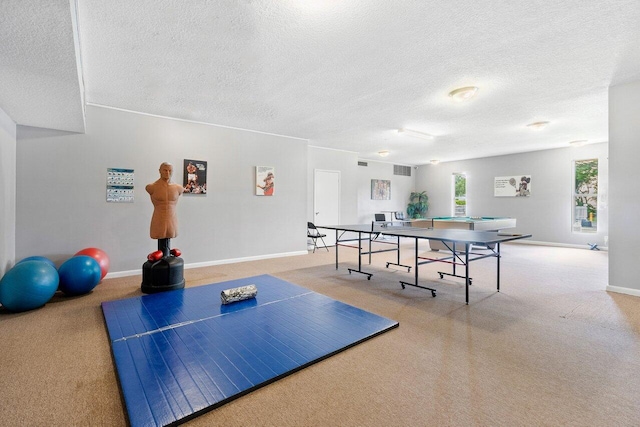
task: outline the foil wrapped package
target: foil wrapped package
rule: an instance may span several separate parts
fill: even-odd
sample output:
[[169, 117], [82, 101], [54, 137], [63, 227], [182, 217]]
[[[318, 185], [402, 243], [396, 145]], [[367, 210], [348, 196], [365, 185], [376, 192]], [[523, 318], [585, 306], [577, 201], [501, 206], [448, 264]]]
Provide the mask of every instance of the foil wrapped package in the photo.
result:
[[255, 298], [257, 294], [257, 287], [252, 284], [250, 285], [228, 289], [221, 291], [221, 300], [222, 304], [227, 304], [231, 303], [245, 300]]

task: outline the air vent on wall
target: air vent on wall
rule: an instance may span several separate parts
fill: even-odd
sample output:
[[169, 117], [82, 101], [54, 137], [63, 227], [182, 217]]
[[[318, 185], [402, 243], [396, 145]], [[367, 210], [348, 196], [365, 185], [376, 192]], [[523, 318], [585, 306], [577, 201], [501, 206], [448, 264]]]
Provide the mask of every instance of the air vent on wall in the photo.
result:
[[367, 162], [359, 161], [358, 162], [358, 166], [362, 166], [367, 167], [368, 165], [368, 163]]
[[394, 165], [394, 175], [407, 176], [411, 176], [411, 166]]

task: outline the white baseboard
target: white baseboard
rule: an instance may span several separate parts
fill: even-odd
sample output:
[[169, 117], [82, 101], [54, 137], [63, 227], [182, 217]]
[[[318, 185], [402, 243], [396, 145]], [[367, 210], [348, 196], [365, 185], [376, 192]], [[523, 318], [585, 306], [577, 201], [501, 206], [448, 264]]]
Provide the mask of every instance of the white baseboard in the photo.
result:
[[[518, 240], [507, 242], [508, 243], [530, 245], [546, 246], [557, 247], [562, 247], [571, 248], [591, 250], [589, 246], [585, 244], [575, 244], [561, 243], [551, 242], [537, 241], [525, 239], [520, 239], [522, 240]], [[598, 246], [598, 249], [605, 251], [608, 251], [608, 247], [604, 247]]]
[[607, 285], [606, 290], [607, 291], [623, 294], [640, 297], [640, 289], [624, 288], [623, 287], [611, 286]]
[[[308, 251], [293, 251], [295, 252], [280, 253], [247, 257], [228, 259], [194, 263], [185, 264], [183, 268], [187, 269], [212, 266], [217, 265], [229, 264], [250, 261], [269, 259], [292, 256], [307, 255]], [[117, 278], [138, 275], [142, 275], [142, 269], [135, 269], [137, 270], [132, 270], [109, 273], [104, 278]]]
[[269, 259], [292, 256], [304, 255], [308, 255], [308, 251], [294, 251], [296, 252], [291, 252], [247, 257], [238, 258], [221, 260], [210, 261], [197, 263], [185, 264], [185, 269], [204, 267], [218, 265], [229, 264], [250, 261]]
[[142, 269], [136, 269], [138, 270], [134, 270], [115, 272], [111, 273], [111, 272], [106, 275], [104, 279], [115, 278], [125, 277], [137, 275], [141, 275], [142, 273]]

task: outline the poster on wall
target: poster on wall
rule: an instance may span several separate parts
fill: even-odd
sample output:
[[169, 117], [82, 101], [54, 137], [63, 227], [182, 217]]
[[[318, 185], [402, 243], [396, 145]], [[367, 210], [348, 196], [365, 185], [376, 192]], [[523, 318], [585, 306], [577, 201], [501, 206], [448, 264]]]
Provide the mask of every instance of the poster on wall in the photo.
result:
[[185, 194], [206, 195], [207, 189], [207, 184], [206, 182], [207, 178], [206, 174], [207, 168], [207, 161], [184, 159], [184, 173], [183, 180], [184, 192]]
[[496, 177], [494, 179], [494, 197], [529, 197], [531, 193], [531, 175], [520, 175], [516, 176]]
[[108, 168], [107, 171], [106, 201], [109, 203], [134, 203], [134, 169]]
[[387, 180], [371, 179], [371, 200], [391, 200], [390, 188], [391, 184], [391, 180]]
[[275, 175], [275, 171], [274, 167], [266, 166], [256, 166], [255, 174], [256, 182], [256, 195], [261, 196], [274, 196]]

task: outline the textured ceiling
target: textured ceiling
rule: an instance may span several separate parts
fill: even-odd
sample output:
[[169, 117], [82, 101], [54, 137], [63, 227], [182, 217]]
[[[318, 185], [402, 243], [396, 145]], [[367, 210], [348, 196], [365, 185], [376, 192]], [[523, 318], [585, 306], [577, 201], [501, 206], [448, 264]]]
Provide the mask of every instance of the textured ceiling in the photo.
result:
[[[428, 163], [432, 158], [444, 161], [563, 147], [573, 140], [604, 141], [608, 139], [608, 86], [640, 79], [640, 2], [636, 0], [491, 1], [255, 0], [208, 1], [204, 0], [77, 0], [78, 26], [85, 101], [89, 103], [152, 114], [309, 139], [311, 145], [359, 152], [360, 159], [382, 159], [375, 154], [381, 150], [391, 151], [385, 161], [412, 165]], [[2, 9], [18, 9], [12, 18], [1, 17], [0, 106], [19, 124], [71, 130], [82, 124], [81, 100], [73, 45], [72, 10], [67, 1], [2, 1]], [[453, 89], [471, 84], [480, 88], [476, 97], [465, 103], [455, 103], [446, 95]], [[397, 134], [397, 128], [409, 128], [436, 135], [431, 141]], [[550, 121], [549, 127], [535, 132], [525, 126], [536, 121]]]
[[84, 108], [82, 100], [82, 86], [79, 78], [70, 4], [68, 0], [45, 1], [27, 0], [0, 0], [0, 108], [18, 124], [77, 132], [84, 132]]

